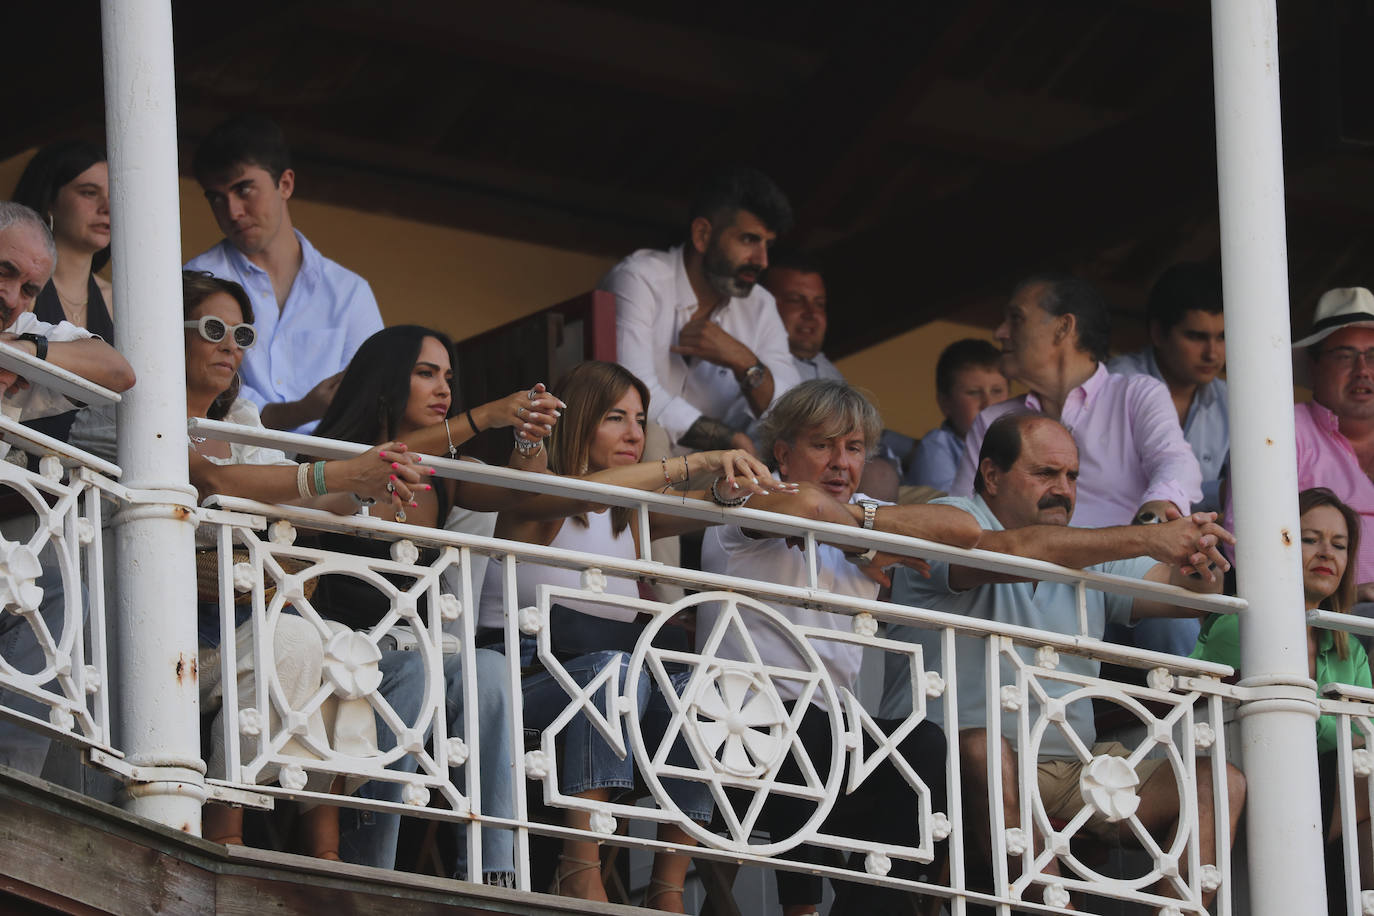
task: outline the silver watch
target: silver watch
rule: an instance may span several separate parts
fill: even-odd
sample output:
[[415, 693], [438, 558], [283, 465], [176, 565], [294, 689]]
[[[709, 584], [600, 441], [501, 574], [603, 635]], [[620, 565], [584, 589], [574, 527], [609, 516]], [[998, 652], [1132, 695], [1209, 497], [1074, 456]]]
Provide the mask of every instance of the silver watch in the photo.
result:
[[862, 528], [871, 530], [875, 527], [876, 515], [879, 504], [877, 501], [869, 499], [856, 500], [856, 504], [863, 509]]
[[767, 370], [765, 366], [762, 362], [758, 362], [745, 371], [743, 378], [740, 383], [741, 390], [746, 392], [757, 388], [764, 380]]
[[865, 568], [871, 565], [875, 558], [878, 552], [877, 548], [872, 548], [860, 554], [847, 554], [845, 558], [854, 565], [861, 568]]

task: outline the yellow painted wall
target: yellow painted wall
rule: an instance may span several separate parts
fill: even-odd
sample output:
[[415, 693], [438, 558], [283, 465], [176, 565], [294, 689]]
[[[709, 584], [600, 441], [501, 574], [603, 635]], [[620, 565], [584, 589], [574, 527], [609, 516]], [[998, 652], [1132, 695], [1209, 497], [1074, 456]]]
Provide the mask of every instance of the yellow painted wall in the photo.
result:
[[[374, 288], [386, 324], [417, 323], [432, 325], [460, 340], [589, 290], [614, 263], [612, 259], [423, 223], [296, 198], [290, 203], [293, 222], [323, 254], [364, 276]], [[207, 249], [222, 238], [198, 186], [192, 179], [181, 179], [182, 261]], [[0, 195], [8, 196], [32, 153], [28, 152], [0, 163]]]
[[[615, 261], [606, 258], [300, 199], [291, 201], [292, 221], [324, 254], [369, 279], [387, 324], [416, 323], [432, 325], [460, 340], [591, 289]], [[937, 321], [839, 361], [838, 365], [851, 382], [872, 391], [889, 427], [918, 437], [942, 420], [934, 401], [934, 364], [942, 347], [964, 336], [990, 337], [989, 330], [954, 322]], [[198, 186], [192, 179], [181, 179], [183, 261], [215, 244], [221, 237]], [[0, 194], [9, 194], [33, 151], [0, 162]]]
[[851, 384], [866, 389], [877, 403], [887, 428], [918, 438], [944, 420], [935, 402], [935, 365], [941, 351], [956, 340], [969, 337], [993, 340], [990, 329], [951, 321], [937, 320], [837, 361], [836, 365]]

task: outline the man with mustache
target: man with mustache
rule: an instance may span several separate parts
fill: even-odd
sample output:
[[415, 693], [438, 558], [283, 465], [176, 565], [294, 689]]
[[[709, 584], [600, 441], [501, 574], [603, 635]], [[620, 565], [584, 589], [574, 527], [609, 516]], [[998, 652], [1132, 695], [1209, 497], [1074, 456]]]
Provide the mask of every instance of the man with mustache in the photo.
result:
[[650, 419], [667, 433], [667, 441], [656, 448], [652, 434], [645, 454], [648, 459], [700, 449], [734, 448], [755, 449], [744, 429], [799, 379], [788, 348], [787, 335], [770, 293], [757, 283], [768, 264], [768, 249], [777, 236], [791, 226], [791, 207], [783, 193], [766, 175], [752, 169], [736, 168], [712, 176], [699, 191], [690, 210], [686, 243], [666, 251], [644, 249], [631, 254], [608, 273], [599, 286], [616, 296], [618, 360], [646, 383], [650, 392]]
[[320, 254], [293, 225], [289, 205], [295, 178], [289, 147], [278, 125], [263, 116], [247, 114], [228, 119], [212, 129], [198, 148], [191, 166], [225, 239], [185, 264], [187, 269], [206, 271], [242, 285], [252, 301], [259, 341], [244, 354], [241, 395], [258, 405], [264, 426], [309, 434], [331, 401], [345, 367], [363, 341], [384, 326], [374, 294], [365, 279]]
[[[962, 508], [984, 529], [978, 547], [1111, 574], [1169, 583], [1199, 592], [1218, 592], [1227, 563], [1217, 548], [1235, 539], [1215, 522], [1215, 513], [1198, 513], [1158, 524], [1089, 529], [1069, 527], [1077, 493], [1079, 454], [1073, 435], [1056, 420], [1025, 411], [997, 417], [982, 437], [974, 496], [940, 498], [932, 504]], [[935, 561], [927, 579], [900, 568], [894, 573], [892, 601], [926, 609], [1101, 640], [1107, 624], [1197, 613], [1158, 602], [1087, 590], [1085, 596], [1086, 631], [1080, 632], [1078, 603], [1073, 584], [1028, 581]], [[987, 644], [982, 638], [958, 637], [955, 644], [958, 698], [958, 731], [966, 809], [971, 815], [972, 833], [985, 857], [991, 853], [987, 752]], [[1112, 742], [1097, 744], [1091, 700], [1068, 701], [1060, 714], [1064, 729], [1051, 724], [1039, 742], [1038, 791], [1050, 818], [1070, 820], [1085, 806], [1079, 780], [1086, 765], [1064, 731], [1070, 729], [1094, 760], [1126, 756], [1126, 748]], [[1139, 787], [1135, 816], [1157, 839], [1169, 836], [1179, 811], [1176, 782], [1169, 767], [1159, 768], [1160, 760], [1142, 760], [1132, 768]], [[1004, 817], [1007, 828], [1020, 825], [1020, 805], [1016, 781], [1017, 712], [1007, 710], [1002, 719]], [[912, 684], [907, 660], [889, 653], [880, 716], [898, 719], [912, 710]], [[1199, 848], [1204, 866], [1215, 850], [1210, 764], [1201, 762], [1197, 774]], [[945, 671], [941, 630], [894, 625], [887, 635], [920, 644], [927, 670]], [[1101, 664], [1091, 657], [1065, 654], [1058, 660], [1058, 671], [1096, 678]], [[1231, 840], [1243, 802], [1244, 778], [1227, 765]], [[1130, 836], [1130, 820], [1112, 824], [1096, 810], [1079, 833]], [[1065, 697], [1079, 685], [1045, 678], [1038, 683], [1050, 698]], [[1036, 664], [1035, 646], [1021, 643], [1014, 649], [1027, 664]], [[1015, 667], [1003, 658], [1000, 684], [1016, 683]], [[926, 712], [933, 721], [943, 722], [943, 706], [931, 702]], [[1041, 714], [1034, 692], [1028, 694], [1032, 724]]]
[[[0, 325], [4, 326], [0, 339], [12, 347], [121, 393], [134, 385], [134, 372], [126, 360], [109, 344], [67, 321], [50, 324], [37, 319], [31, 311], [36, 297], [49, 280], [56, 258], [55, 244], [48, 226], [33, 210], [19, 203], [0, 202]], [[75, 405], [62, 394], [25, 380], [12, 370], [0, 370], [0, 412], [11, 419], [24, 420], [66, 412]], [[22, 613], [7, 613], [0, 617], [0, 658], [21, 672], [38, 672], [50, 664], [33, 628], [37, 623]], [[39, 776], [51, 741], [47, 735], [7, 720], [0, 722], [0, 764]], [[44, 569], [35, 581], [44, 594], [37, 613], [52, 634], [63, 633], [62, 621], [65, 601], [61, 574], [49, 546], [39, 555]], [[0, 691], [0, 704], [43, 720], [48, 719], [49, 707], [19, 694]], [[0, 444], [0, 457], [9, 451], [9, 445]]]
[[[995, 333], [1002, 348], [1002, 372], [1025, 385], [1030, 392], [983, 409], [971, 425], [950, 495], [973, 496], [980, 447], [986, 430], [997, 417], [1020, 408], [1034, 410], [1062, 422], [1083, 445], [1074, 525], [1090, 527], [1159, 522], [1185, 514], [1202, 499], [1200, 466], [1182, 432], [1167, 388], [1156, 378], [1110, 374], [1105, 364], [1110, 334], [1110, 312], [1104, 297], [1090, 282], [1074, 276], [1050, 274], [1031, 277], [1018, 286]], [[1197, 621], [1150, 621], [1130, 634], [1136, 647], [1186, 656], [1192, 649], [1198, 634]]]
[[1221, 271], [1215, 262], [1183, 262], [1167, 268], [1153, 284], [1146, 306], [1146, 321], [1152, 344], [1138, 351], [1113, 358], [1107, 365], [1111, 372], [1126, 375], [1148, 375], [1166, 384], [1183, 432], [1201, 467], [1203, 500], [1194, 509], [1220, 511], [1220, 478], [1229, 454], [1229, 419], [1226, 381], [1218, 377], [1226, 363]]

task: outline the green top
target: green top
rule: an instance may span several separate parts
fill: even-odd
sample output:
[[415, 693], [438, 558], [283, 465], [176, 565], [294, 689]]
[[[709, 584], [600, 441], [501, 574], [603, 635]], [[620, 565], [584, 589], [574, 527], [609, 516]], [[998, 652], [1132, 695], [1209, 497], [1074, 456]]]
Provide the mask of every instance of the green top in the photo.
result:
[[[1333, 635], [1329, 630], [1319, 629], [1317, 633], [1318, 646], [1315, 677], [1319, 690], [1328, 683], [1338, 683], [1368, 688], [1372, 687], [1368, 657], [1359, 640], [1353, 637], [1348, 638], [1349, 653], [1347, 658], [1341, 659], [1335, 650]], [[1237, 669], [1240, 665], [1239, 615], [1218, 615], [1205, 621], [1197, 644], [1189, 657], [1225, 664]], [[1336, 749], [1337, 737], [1337, 716], [1321, 715], [1316, 724], [1318, 753], [1324, 753]]]

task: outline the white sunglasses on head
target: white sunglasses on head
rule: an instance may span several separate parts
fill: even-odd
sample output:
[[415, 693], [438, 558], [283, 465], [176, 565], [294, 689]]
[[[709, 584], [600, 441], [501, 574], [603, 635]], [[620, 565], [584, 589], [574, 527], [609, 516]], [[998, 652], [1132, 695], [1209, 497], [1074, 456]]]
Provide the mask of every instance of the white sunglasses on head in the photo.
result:
[[256, 332], [253, 324], [245, 323], [230, 326], [224, 320], [214, 316], [204, 316], [197, 320], [184, 321], [184, 327], [197, 329], [201, 337], [210, 343], [217, 343], [223, 340], [230, 333], [235, 344], [244, 350], [252, 347], [256, 340]]

